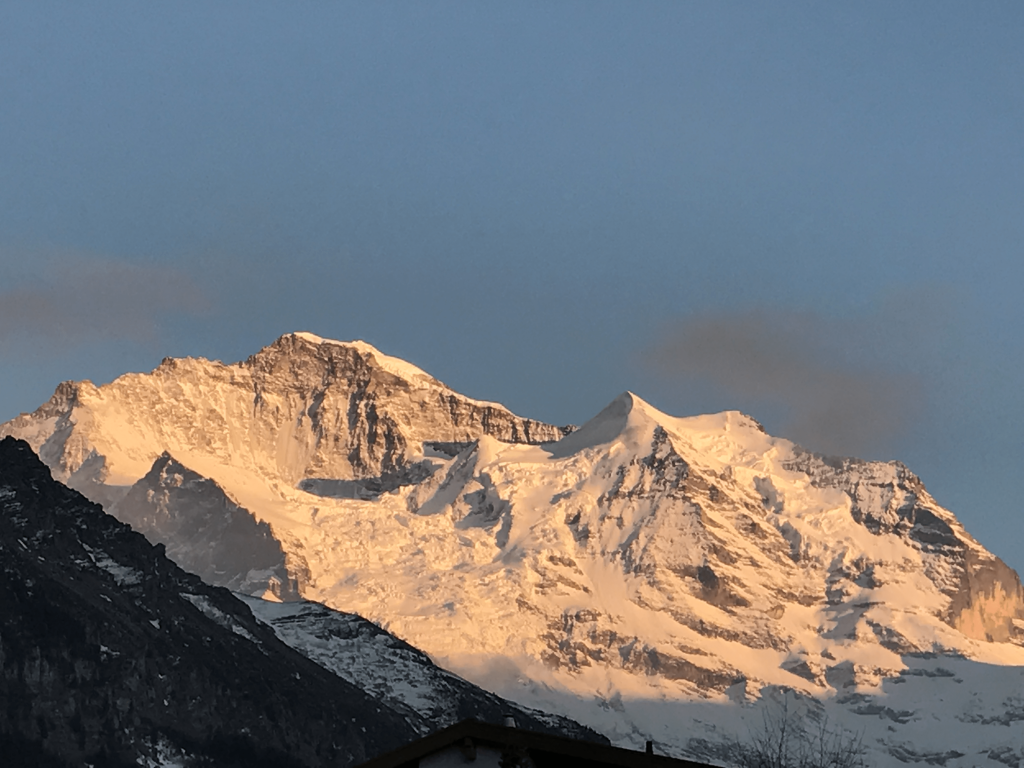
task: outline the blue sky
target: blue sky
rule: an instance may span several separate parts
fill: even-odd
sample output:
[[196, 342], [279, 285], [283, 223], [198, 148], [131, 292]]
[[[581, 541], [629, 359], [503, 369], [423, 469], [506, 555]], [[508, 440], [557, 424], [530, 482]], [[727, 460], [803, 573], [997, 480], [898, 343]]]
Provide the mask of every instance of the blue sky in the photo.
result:
[[126, 371], [151, 369], [166, 355], [240, 360], [289, 330], [367, 341], [419, 365], [468, 395], [502, 401], [519, 413], [560, 423], [585, 421], [625, 388], [676, 415], [737, 407], [814, 450], [905, 461], [980, 540], [1018, 569], [1024, 568], [1024, 537], [1016, 481], [1024, 456], [1024, 301], [1024, 46], [1024, 7], [1017, 3], [268, 3], [37, 3], [0, 5], [0, 420], [40, 405], [61, 379], [109, 380]]

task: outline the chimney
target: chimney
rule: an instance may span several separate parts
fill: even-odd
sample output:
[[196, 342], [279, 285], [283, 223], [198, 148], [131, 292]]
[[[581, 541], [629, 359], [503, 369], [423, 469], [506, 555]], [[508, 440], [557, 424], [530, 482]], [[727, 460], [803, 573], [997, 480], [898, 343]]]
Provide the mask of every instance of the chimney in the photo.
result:
[[653, 740], [646, 740], [645, 751], [647, 755], [654, 755], [653, 746]]

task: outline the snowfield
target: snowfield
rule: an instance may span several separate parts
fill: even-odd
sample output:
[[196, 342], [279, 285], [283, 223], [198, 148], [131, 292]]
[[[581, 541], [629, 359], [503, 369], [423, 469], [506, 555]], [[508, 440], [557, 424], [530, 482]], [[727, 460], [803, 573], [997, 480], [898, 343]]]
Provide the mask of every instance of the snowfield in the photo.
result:
[[[736, 412], [675, 419], [626, 392], [577, 431], [523, 419], [499, 405], [462, 397], [418, 368], [358, 342], [336, 342], [291, 333], [242, 363], [231, 366], [199, 359], [167, 360], [152, 374], [130, 374], [99, 388], [87, 382], [62, 384], [49, 403], [0, 427], [0, 433], [25, 438], [60, 478], [175, 552], [186, 528], [204, 547], [204, 578], [280, 598], [291, 593], [270, 587], [292, 580], [300, 596], [369, 619], [429, 654], [443, 668], [523, 705], [565, 714], [635, 749], [651, 738], [664, 753], [728, 762], [731, 745], [746, 740], [784, 695], [809, 723], [823, 717], [863, 736], [870, 765], [1024, 766], [1024, 601], [1018, 576], [971, 537], [904, 465], [818, 456], [766, 433], [755, 420]], [[284, 621], [297, 603], [256, 605], [282, 639], [324, 664], [358, 664], [351, 652]], [[413, 680], [393, 681], [388, 694], [414, 708], [430, 709]], [[256, 535], [278, 560], [244, 561]], [[215, 554], [230, 530], [232, 560]]]

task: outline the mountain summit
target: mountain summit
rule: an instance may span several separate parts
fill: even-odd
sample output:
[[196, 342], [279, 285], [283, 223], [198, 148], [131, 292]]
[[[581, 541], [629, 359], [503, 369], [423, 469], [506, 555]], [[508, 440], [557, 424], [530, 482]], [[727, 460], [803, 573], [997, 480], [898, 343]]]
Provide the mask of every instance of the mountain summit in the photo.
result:
[[[1021, 723], [1024, 597], [1017, 575], [969, 535], [929, 494], [920, 480], [902, 464], [822, 457], [767, 433], [755, 420], [736, 411], [678, 419], [625, 392], [576, 432], [517, 417], [501, 406], [460, 396], [417, 368], [360, 343], [329, 342], [307, 334], [289, 334], [242, 363], [230, 366], [203, 360], [167, 360], [152, 374], [124, 376], [108, 385], [64, 384], [45, 406], [0, 428], [30, 441], [54, 471], [125, 519], [214, 579], [286, 600], [297, 594], [375, 620], [459, 674], [515, 700], [570, 715], [626, 745], [652, 739], [674, 754], [720, 759], [781, 690], [794, 692], [810, 717], [829, 716], [864, 734], [875, 762], [938, 761], [952, 768], [1021, 759], [1007, 723]], [[229, 529], [252, 537], [250, 545], [224, 548], [211, 543]]]
[[231, 365], [199, 358], [166, 359], [151, 374], [127, 374], [100, 388], [88, 381], [64, 382], [43, 407], [4, 425], [4, 433], [25, 438], [56, 472], [56, 477], [98, 501], [111, 501], [148, 471], [157, 457], [165, 451], [193, 466], [212, 462], [292, 483], [320, 478], [401, 483], [406, 472], [415, 476], [425, 440], [453, 446], [486, 435], [505, 442], [537, 443], [559, 439], [569, 430], [516, 416], [503, 406], [462, 396], [411, 364], [383, 354], [365, 342], [335, 342], [307, 333], [290, 333], [244, 361]]

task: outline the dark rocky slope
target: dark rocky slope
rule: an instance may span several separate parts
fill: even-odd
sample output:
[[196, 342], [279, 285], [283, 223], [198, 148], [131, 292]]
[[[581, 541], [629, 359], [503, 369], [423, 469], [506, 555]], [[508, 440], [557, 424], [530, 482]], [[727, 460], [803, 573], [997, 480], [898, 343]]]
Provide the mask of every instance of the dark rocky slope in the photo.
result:
[[[286, 554], [268, 523], [256, 520], [250, 511], [234, 503], [215, 482], [192, 471], [165, 453], [155, 461], [153, 468], [130, 489], [126, 496], [108, 509], [111, 514], [148, 538], [152, 543], [165, 545], [168, 557], [184, 569], [199, 576], [207, 583], [247, 594], [271, 593], [282, 601], [299, 600], [299, 580], [290, 573]], [[292, 570], [301, 577], [303, 569], [300, 564], [293, 564]]]
[[411, 712], [398, 713], [284, 645], [225, 589], [211, 587], [177, 567], [157, 548], [75, 492], [58, 484], [24, 441], [0, 440], [0, 702], [0, 735], [32, 763], [118, 765], [170, 757], [201, 759], [202, 765], [346, 766], [405, 742], [422, 729], [410, 726]]

